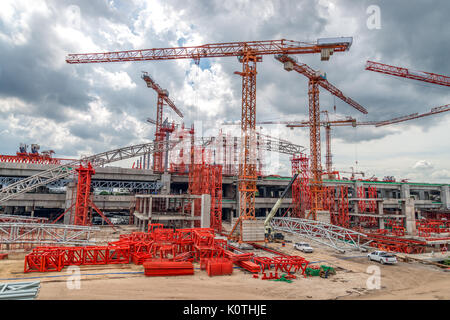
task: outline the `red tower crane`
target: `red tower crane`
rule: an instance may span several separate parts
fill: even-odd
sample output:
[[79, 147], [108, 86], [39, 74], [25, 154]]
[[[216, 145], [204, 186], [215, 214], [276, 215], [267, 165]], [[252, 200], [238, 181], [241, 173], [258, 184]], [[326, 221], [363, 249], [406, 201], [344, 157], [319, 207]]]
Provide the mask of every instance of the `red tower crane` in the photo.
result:
[[393, 66], [376, 62], [371, 61], [367, 61], [365, 69], [371, 71], [373, 71], [391, 75], [405, 78], [412, 79], [444, 86], [450, 86], [450, 77], [433, 73], [421, 71], [416, 71], [405, 68]]
[[196, 62], [203, 58], [236, 56], [242, 64], [242, 72], [234, 72], [242, 77], [241, 134], [242, 139], [239, 172], [239, 199], [240, 206], [239, 217], [230, 234], [230, 239], [239, 224], [240, 232], [239, 241], [243, 241], [242, 234], [242, 220], [255, 219], [255, 206], [256, 182], [257, 178], [256, 165], [255, 131], [256, 113], [256, 63], [262, 61], [262, 55], [281, 54], [308, 54], [321, 53], [321, 60], [328, 60], [334, 52], [348, 51], [352, 43], [352, 37], [343, 37], [339, 38], [330, 38], [318, 39], [316, 43], [299, 42], [285, 39], [278, 40], [219, 43], [188, 47], [160, 48], [101, 53], [69, 54], [66, 59], [67, 63], [74, 64], [108, 62], [141, 61], [169, 60], [178, 59], [192, 59]]
[[346, 97], [342, 92], [326, 80], [326, 75], [314, 70], [305, 64], [299, 63], [293, 58], [285, 54], [281, 54], [274, 57], [284, 64], [284, 69], [288, 71], [294, 70], [299, 73], [305, 76], [309, 79], [308, 89], [309, 103], [309, 115], [310, 141], [311, 181], [311, 192], [312, 200], [311, 209], [307, 217], [311, 216], [316, 221], [316, 212], [322, 209], [322, 179], [321, 156], [320, 133], [320, 117], [319, 94], [319, 86], [327, 90], [332, 94], [364, 114], [368, 113], [366, 109], [350, 98]]
[[[165, 104], [172, 108], [181, 118], [183, 118], [183, 114], [175, 105], [169, 97], [169, 93], [166, 89], [162, 89], [148, 74], [147, 72], [142, 72], [142, 79], [147, 83], [147, 87], [151, 88], [157, 92], [157, 100], [156, 117], [156, 121], [154, 121], [156, 125], [155, 138], [155, 142], [162, 142], [166, 134], [162, 128], [163, 120], [163, 108]], [[163, 152], [157, 152], [153, 154], [153, 171], [158, 172], [163, 172]], [[152, 123], [153, 120], [147, 119], [148, 122]]]

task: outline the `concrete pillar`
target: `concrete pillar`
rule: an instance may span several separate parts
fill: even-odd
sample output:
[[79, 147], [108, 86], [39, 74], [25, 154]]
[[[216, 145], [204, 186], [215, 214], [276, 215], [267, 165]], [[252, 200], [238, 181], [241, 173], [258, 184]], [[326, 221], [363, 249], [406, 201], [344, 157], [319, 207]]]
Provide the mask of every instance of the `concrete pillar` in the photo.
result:
[[442, 186], [441, 187], [441, 202], [444, 209], [450, 209], [450, 189], [449, 185], [444, 185]]
[[170, 194], [171, 184], [171, 175], [168, 173], [163, 173], [161, 176], [161, 184], [162, 182], [161, 194]]
[[419, 190], [419, 200], [426, 200], [425, 191], [423, 190]]
[[201, 195], [201, 228], [210, 228], [210, 222], [211, 210], [210, 206], [211, 202], [211, 196], [208, 194], [205, 194]]
[[410, 198], [410, 186], [407, 184], [402, 184], [401, 187], [401, 198], [406, 199]]
[[415, 236], [416, 234], [416, 225], [414, 199], [408, 198], [402, 203], [402, 214], [406, 216], [406, 232], [410, 235]]
[[[65, 209], [65, 210], [69, 209], [71, 205], [75, 203], [76, 199], [76, 184], [74, 181], [69, 183], [66, 187]], [[72, 213], [75, 209], [75, 205], [72, 209], [67, 212], [64, 216], [64, 224], [73, 224], [74, 215]]]

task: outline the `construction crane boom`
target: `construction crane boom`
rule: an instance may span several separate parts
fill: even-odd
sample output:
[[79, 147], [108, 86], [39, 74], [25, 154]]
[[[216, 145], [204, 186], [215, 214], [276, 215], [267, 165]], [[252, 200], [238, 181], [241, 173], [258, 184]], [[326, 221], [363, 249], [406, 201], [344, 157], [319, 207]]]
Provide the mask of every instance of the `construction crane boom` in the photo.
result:
[[426, 82], [440, 85], [445, 86], [450, 86], [450, 77], [433, 73], [421, 71], [416, 71], [401, 67], [398, 67], [376, 62], [371, 61], [367, 61], [365, 69], [371, 71], [378, 72], [395, 76]]
[[181, 111], [177, 108], [173, 102], [169, 97], [169, 94], [167, 90], [163, 89], [149, 76], [147, 72], [143, 72], [142, 75], [143, 80], [146, 82], [148, 87], [151, 88], [157, 92], [158, 96], [161, 96], [164, 102], [169, 106], [182, 118], [184, 117]]
[[328, 80], [320, 75], [320, 72], [314, 70], [307, 65], [302, 63], [298, 63], [296, 59], [284, 54], [275, 56], [276, 59], [281, 62], [285, 64], [285, 69], [289, 71], [294, 70], [310, 79], [319, 79], [318, 84], [325, 89], [335, 96], [364, 114], [368, 114], [367, 110], [358, 103], [352, 99], [344, 95], [341, 90], [340, 90], [330, 83], [329, 84]]
[[411, 120], [431, 115], [445, 112], [450, 111], [450, 104], [446, 105], [432, 108], [430, 111], [422, 114], [414, 113], [409, 115], [403, 116], [388, 120], [381, 121], [375, 126], [378, 127], [401, 122], [409, 120]]
[[323, 60], [327, 60], [327, 54], [331, 55], [334, 52], [348, 51], [353, 41], [351, 37], [334, 38], [318, 39], [316, 43], [302, 42], [284, 39], [276, 40], [218, 43], [187, 47], [161, 48], [98, 53], [74, 54], [68, 54], [65, 61], [70, 64], [111, 62], [140, 61], [182, 59], [193, 59], [235, 56], [243, 56], [247, 51], [251, 51], [254, 55], [283, 54], [300, 54], [323, 53]]

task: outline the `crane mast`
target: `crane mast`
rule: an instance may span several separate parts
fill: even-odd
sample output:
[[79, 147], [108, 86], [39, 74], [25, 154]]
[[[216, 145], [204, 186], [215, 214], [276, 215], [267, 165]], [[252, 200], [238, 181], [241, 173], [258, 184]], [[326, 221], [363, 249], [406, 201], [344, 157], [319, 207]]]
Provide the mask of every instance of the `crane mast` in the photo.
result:
[[306, 218], [312, 217], [315, 221], [317, 218], [317, 211], [322, 210], [323, 206], [322, 195], [323, 197], [322, 170], [321, 161], [320, 128], [321, 123], [320, 118], [319, 91], [319, 86], [325, 89], [345, 102], [364, 114], [368, 113], [366, 109], [353, 100], [347, 97], [337, 88], [327, 81], [326, 76], [304, 64], [298, 63], [296, 59], [285, 54], [281, 54], [274, 57], [283, 64], [285, 70], [289, 71], [293, 70], [305, 76], [309, 79], [308, 86], [309, 112], [310, 146], [311, 172], [310, 188], [312, 197], [311, 204], [311, 209]]
[[[142, 72], [142, 79], [147, 83], [147, 87], [151, 88], [156, 91], [157, 95], [156, 119], [154, 122], [156, 126], [155, 135], [155, 142], [162, 142], [164, 139], [166, 134], [163, 129], [163, 108], [166, 103], [171, 108], [183, 119], [183, 113], [178, 109], [170, 98], [167, 90], [163, 89], [149, 76], [147, 72]], [[153, 171], [158, 172], [163, 172], [163, 153], [158, 151], [153, 154]], [[152, 123], [153, 119], [147, 119], [147, 122]]]

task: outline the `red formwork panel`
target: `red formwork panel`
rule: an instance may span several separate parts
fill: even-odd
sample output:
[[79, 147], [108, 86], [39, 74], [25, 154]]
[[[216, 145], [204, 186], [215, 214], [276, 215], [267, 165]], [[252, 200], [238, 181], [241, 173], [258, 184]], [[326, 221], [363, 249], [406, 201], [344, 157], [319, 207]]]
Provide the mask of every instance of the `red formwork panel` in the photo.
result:
[[144, 272], [146, 276], [166, 276], [189, 275], [194, 275], [194, 268], [192, 263], [183, 261], [182, 262], [168, 261], [147, 261], [143, 263], [145, 272]]
[[6, 253], [0, 253], [0, 260], [2, 260], [8, 258], [8, 254]]

